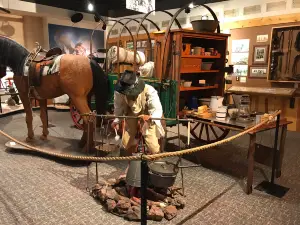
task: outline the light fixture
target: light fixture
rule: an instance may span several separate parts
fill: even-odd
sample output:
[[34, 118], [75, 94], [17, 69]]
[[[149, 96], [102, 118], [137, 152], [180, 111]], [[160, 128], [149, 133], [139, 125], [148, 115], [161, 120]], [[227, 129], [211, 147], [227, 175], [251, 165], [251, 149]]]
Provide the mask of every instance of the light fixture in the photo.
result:
[[94, 9], [94, 5], [89, 2], [88, 5], [88, 9], [89, 11], [93, 11]]
[[190, 3], [189, 6], [190, 9], [194, 8], [194, 4], [192, 3]]

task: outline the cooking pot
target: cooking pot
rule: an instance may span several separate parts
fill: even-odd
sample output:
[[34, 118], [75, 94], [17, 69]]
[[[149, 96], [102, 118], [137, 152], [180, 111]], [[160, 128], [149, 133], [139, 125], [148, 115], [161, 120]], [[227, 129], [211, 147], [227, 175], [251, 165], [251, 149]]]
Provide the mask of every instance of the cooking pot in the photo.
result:
[[223, 106], [223, 103], [222, 105], [224, 98], [225, 97], [217, 96], [211, 96], [210, 107], [210, 109], [214, 112], [215, 112], [219, 109], [218, 108]]
[[191, 22], [193, 29], [194, 30], [200, 32], [215, 32], [217, 28], [217, 33], [220, 33], [220, 28], [218, 19], [216, 15], [212, 9], [206, 5], [204, 4], [199, 4], [208, 10], [211, 14], [213, 18], [213, 20], [208, 20], [208, 17], [206, 16], [202, 16], [200, 20], [191, 21]]
[[149, 180], [152, 185], [159, 188], [167, 188], [173, 186], [174, 182], [175, 182], [178, 171], [179, 170], [178, 165], [171, 162], [163, 161], [155, 161], [148, 164], [149, 170]]

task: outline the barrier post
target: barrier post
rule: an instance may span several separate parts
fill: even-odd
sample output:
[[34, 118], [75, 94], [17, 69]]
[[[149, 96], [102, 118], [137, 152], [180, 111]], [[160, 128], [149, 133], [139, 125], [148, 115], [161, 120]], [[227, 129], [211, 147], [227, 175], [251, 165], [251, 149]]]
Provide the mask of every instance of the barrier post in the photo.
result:
[[147, 193], [148, 175], [148, 167], [147, 162], [142, 156], [141, 165], [141, 225], [146, 225], [147, 223]]
[[265, 192], [271, 195], [276, 197], [281, 198], [288, 192], [289, 188], [279, 185], [275, 183], [275, 173], [277, 169], [278, 157], [279, 157], [278, 144], [279, 133], [280, 123], [280, 114], [278, 114], [277, 117], [276, 124], [275, 137], [274, 144], [273, 155], [272, 170], [271, 181], [264, 181], [259, 184], [255, 189]]

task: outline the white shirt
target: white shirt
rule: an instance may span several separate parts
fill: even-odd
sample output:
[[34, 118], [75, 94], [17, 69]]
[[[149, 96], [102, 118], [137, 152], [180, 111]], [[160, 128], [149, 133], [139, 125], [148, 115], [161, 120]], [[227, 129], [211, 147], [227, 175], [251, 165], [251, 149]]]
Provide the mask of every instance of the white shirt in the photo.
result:
[[[139, 95], [134, 105], [135, 106], [130, 108], [134, 110], [132, 111], [134, 114], [138, 114], [143, 108], [141, 103], [142, 99], [141, 98], [142, 94], [145, 94], [146, 100], [146, 105], [149, 115], [153, 118], [162, 118], [163, 114], [163, 111], [161, 103], [157, 92], [151, 85], [145, 84], [145, 88], [143, 92]], [[120, 116], [127, 115], [127, 111], [129, 108], [128, 102], [126, 96], [115, 91], [114, 94], [114, 113], [116, 116]], [[159, 136], [164, 136], [164, 130], [163, 128], [160, 120], [154, 120], [152, 121], [156, 123], [158, 130], [158, 132], [157, 132]], [[119, 122], [119, 118], [115, 118], [114, 122]]]

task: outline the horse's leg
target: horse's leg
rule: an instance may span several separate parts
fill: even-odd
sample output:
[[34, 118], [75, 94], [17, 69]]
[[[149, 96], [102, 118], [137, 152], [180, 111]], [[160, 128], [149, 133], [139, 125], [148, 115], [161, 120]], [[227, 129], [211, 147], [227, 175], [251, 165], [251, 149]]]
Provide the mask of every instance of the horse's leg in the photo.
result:
[[43, 128], [42, 135], [40, 137], [40, 139], [45, 140], [46, 140], [49, 133], [48, 128], [48, 124], [47, 107], [47, 100], [45, 99], [41, 99], [43, 100], [39, 100], [40, 108], [40, 117], [42, 122], [42, 126]]
[[[88, 105], [87, 98], [86, 96], [74, 97], [71, 96], [71, 99], [77, 110], [82, 114], [86, 113], [90, 113], [91, 112], [89, 107]], [[87, 141], [87, 127], [88, 119], [85, 115], [83, 118], [84, 126], [84, 130], [83, 135], [79, 143], [79, 147], [82, 148], [84, 147]]]
[[20, 92], [19, 91], [19, 95], [21, 99], [24, 109], [24, 110], [26, 114], [26, 122], [28, 131], [28, 135], [26, 139], [27, 143], [28, 142], [32, 141], [34, 137], [33, 124], [33, 115], [30, 101], [28, 97], [28, 93]]

